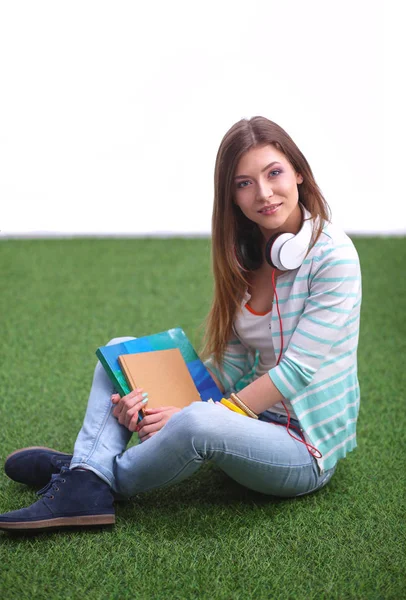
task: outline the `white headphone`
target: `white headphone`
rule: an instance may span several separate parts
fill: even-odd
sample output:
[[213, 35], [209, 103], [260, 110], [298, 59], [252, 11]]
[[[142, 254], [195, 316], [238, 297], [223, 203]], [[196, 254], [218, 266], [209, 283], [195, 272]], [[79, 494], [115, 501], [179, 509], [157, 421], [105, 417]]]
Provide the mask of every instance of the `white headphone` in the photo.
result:
[[309, 248], [311, 242], [313, 231], [313, 220], [309, 211], [299, 202], [302, 212], [303, 220], [301, 228], [297, 234], [287, 233], [279, 233], [274, 235], [268, 240], [265, 251], [265, 257], [268, 263], [273, 267], [282, 271], [287, 271], [296, 269], [302, 265]]

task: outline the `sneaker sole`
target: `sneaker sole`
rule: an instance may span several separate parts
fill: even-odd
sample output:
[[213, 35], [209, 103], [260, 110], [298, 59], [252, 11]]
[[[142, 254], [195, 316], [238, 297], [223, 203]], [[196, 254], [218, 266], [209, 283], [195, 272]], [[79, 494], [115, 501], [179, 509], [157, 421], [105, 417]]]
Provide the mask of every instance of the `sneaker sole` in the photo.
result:
[[32, 450], [42, 450], [49, 451], [55, 454], [62, 456], [66, 456], [68, 457], [72, 455], [70, 454], [61, 452], [47, 447], [37, 446], [33, 446], [31, 447], [27, 447], [16, 450], [10, 454], [6, 457], [5, 462], [6, 462], [12, 457], [19, 453]]
[[94, 515], [70, 517], [63, 517], [46, 520], [27, 522], [16, 522], [0, 523], [0, 529], [17, 531], [18, 530], [40, 530], [64, 527], [79, 527], [107, 525], [113, 525], [115, 522], [115, 515], [109, 514], [104, 515]]

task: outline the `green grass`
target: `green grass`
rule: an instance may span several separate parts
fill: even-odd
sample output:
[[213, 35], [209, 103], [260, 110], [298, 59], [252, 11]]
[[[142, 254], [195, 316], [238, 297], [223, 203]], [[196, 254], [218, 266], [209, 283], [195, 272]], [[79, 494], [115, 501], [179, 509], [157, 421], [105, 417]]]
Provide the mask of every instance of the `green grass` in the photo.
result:
[[[0, 595], [1, 599], [127, 599], [211, 599], [324, 598], [397, 599], [405, 597], [405, 363], [405, 239], [355, 239], [361, 260], [364, 292], [359, 358], [359, 375], [362, 395], [357, 449], [341, 462], [330, 484], [316, 495], [290, 500], [272, 499], [242, 488], [208, 465], [191, 479], [175, 487], [145, 494], [117, 506], [117, 524], [112, 530], [76, 531], [21, 537], [0, 532]], [[200, 326], [209, 307], [212, 289], [208, 239], [80, 240], [3, 240], [0, 244], [0, 333], [0, 463], [14, 449], [27, 445], [46, 445], [70, 451], [83, 417], [95, 362], [95, 349], [117, 335], [139, 336], [177, 326], [182, 326], [197, 347], [201, 338]], [[0, 473], [0, 512], [27, 506], [36, 499], [33, 491], [9, 480]]]

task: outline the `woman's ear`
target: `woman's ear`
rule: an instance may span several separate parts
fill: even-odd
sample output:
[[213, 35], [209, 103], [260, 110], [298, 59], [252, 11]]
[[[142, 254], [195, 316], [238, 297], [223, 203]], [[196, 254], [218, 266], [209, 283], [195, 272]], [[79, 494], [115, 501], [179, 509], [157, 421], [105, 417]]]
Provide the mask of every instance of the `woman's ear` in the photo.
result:
[[299, 184], [303, 183], [304, 180], [302, 175], [299, 173], [297, 173], [296, 176], [297, 184]]

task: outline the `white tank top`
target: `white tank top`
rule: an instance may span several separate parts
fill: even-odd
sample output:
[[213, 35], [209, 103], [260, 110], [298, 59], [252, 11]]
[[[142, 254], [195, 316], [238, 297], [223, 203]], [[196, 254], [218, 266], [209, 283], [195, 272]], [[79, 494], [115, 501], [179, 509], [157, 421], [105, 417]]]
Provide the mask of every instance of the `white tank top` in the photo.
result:
[[[259, 361], [257, 366], [255, 376], [259, 377], [263, 375], [276, 365], [276, 358], [273, 345], [271, 333], [272, 320], [271, 319], [272, 314], [271, 311], [265, 314], [255, 313], [248, 303], [249, 295], [247, 294], [242, 305], [242, 311], [238, 311], [234, 323], [234, 327], [237, 334], [244, 345], [254, 350], [259, 350]], [[269, 408], [269, 411], [286, 416], [286, 412], [281, 402]], [[293, 408], [289, 400], [285, 398], [284, 402], [292, 418], [297, 418]], [[274, 326], [279, 327], [278, 321], [274, 321]]]

